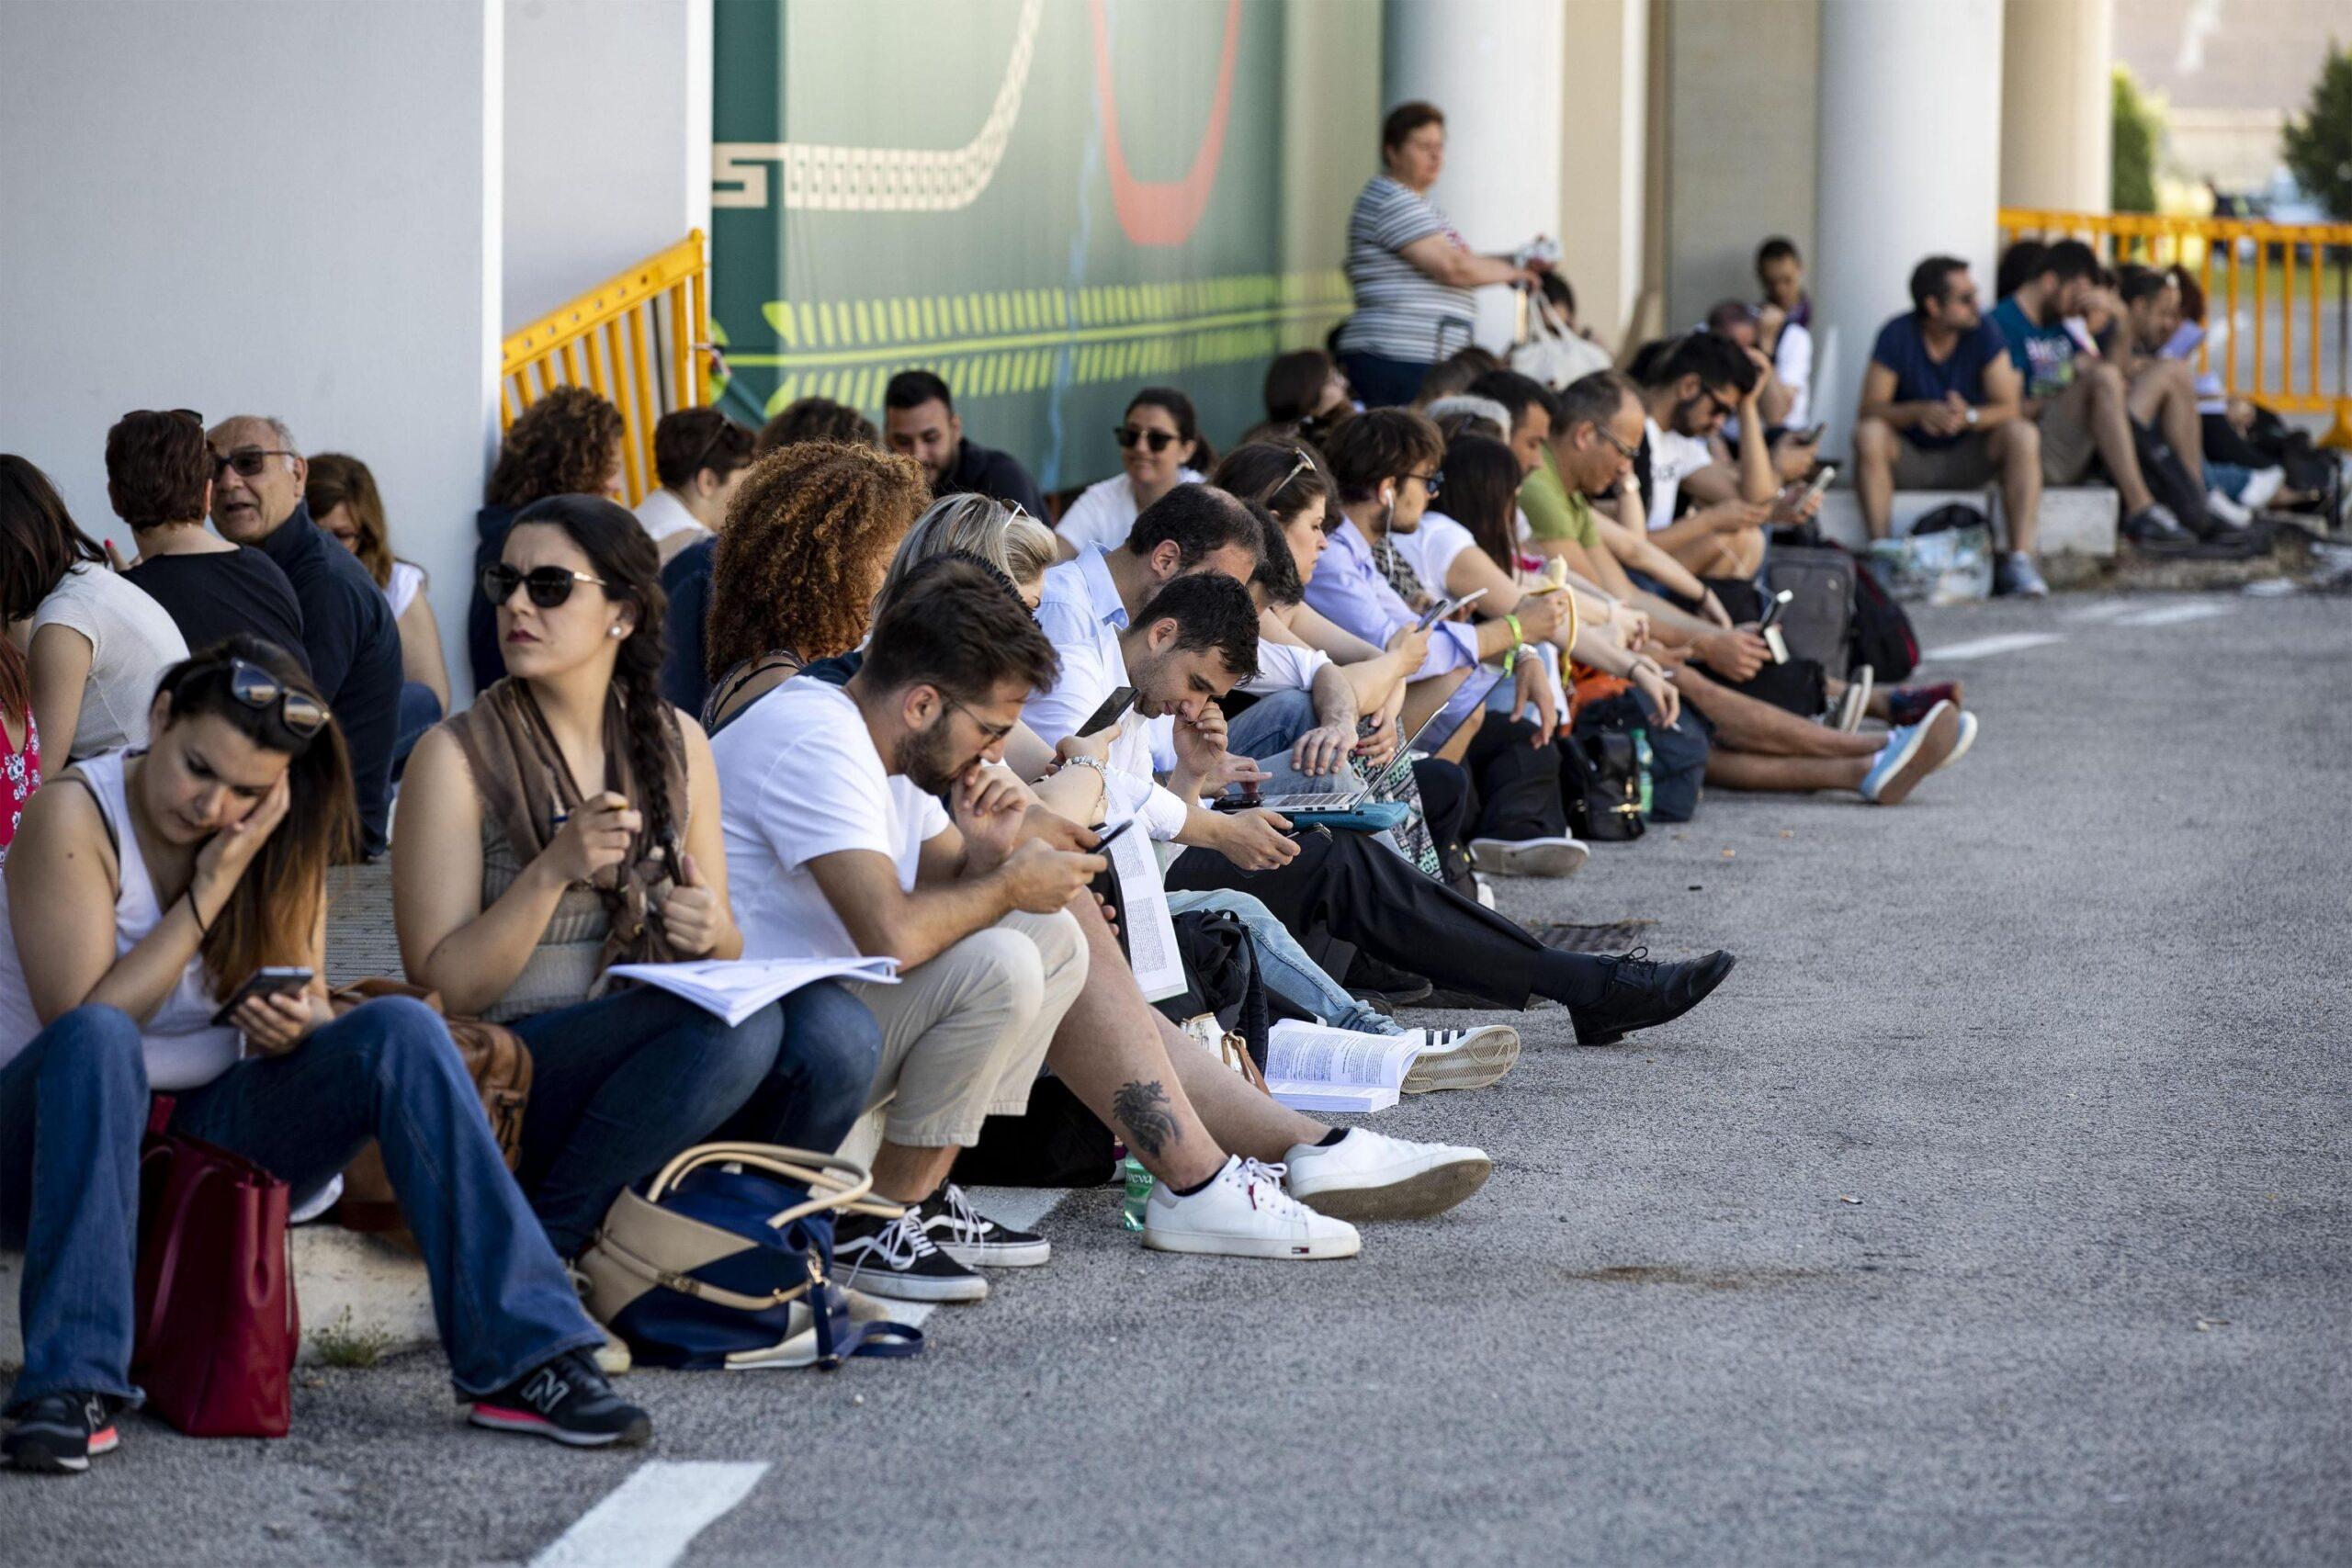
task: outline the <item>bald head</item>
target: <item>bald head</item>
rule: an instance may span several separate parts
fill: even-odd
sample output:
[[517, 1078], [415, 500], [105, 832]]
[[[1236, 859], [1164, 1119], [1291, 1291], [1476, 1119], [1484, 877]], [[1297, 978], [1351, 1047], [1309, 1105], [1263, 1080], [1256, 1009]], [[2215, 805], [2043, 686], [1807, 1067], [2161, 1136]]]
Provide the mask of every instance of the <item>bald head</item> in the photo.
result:
[[212, 486], [211, 518], [222, 536], [239, 543], [254, 546], [286, 522], [301, 502], [308, 469], [285, 422], [271, 416], [238, 415], [219, 422], [209, 434], [209, 445], [220, 468]]

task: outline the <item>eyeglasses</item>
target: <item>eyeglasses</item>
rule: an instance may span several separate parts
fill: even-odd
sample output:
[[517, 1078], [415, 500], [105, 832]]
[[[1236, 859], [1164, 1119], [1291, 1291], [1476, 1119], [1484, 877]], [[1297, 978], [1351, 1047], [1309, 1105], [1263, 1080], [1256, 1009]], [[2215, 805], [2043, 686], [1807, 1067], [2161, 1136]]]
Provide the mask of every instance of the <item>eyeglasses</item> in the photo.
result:
[[314, 697], [290, 688], [265, 670], [233, 655], [228, 660], [229, 687], [232, 698], [250, 710], [266, 713], [275, 708], [277, 721], [294, 737], [307, 741], [319, 733], [332, 716], [327, 707]]
[[1424, 485], [1429, 499], [1434, 500], [1441, 493], [1442, 486], [1442, 474], [1433, 472], [1429, 474], [1408, 473], [1404, 477], [1418, 479]]
[[1639, 450], [1637, 446], [1627, 444], [1604, 425], [1595, 423], [1593, 427], [1597, 434], [1623, 458], [1629, 462], [1637, 461]]
[[1114, 427], [1114, 434], [1122, 448], [1133, 448], [1140, 442], [1155, 454], [1164, 452], [1182, 437], [1165, 431], [1150, 430], [1127, 424]]
[[993, 725], [983, 719], [967, 705], [954, 699], [947, 699], [947, 707], [961, 712], [972, 720], [990, 745], [1008, 737], [1015, 726], [1012, 724]]
[[493, 607], [504, 606], [519, 586], [526, 591], [531, 604], [545, 610], [560, 607], [571, 597], [576, 584], [585, 583], [601, 587], [610, 586], [604, 581], [553, 565], [535, 568], [526, 572], [504, 562], [493, 562], [482, 568], [479, 582], [485, 597]]
[[[239, 475], [248, 478], [255, 477], [264, 472], [267, 466], [266, 459], [275, 457], [293, 457], [298, 455], [288, 450], [241, 447], [226, 455], [215, 454], [212, 471], [216, 478], [226, 468], [233, 468]], [[190, 411], [174, 411], [186, 413]]]

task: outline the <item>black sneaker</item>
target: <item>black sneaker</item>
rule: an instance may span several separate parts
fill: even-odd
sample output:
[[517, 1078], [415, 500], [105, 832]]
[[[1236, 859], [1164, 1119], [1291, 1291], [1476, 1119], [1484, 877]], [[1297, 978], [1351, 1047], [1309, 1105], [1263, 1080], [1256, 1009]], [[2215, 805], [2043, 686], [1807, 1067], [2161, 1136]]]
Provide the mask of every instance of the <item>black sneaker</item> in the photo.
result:
[[62, 1391], [36, 1398], [17, 1419], [14, 1428], [0, 1442], [0, 1452], [17, 1469], [42, 1473], [71, 1474], [87, 1472], [91, 1456], [111, 1452], [120, 1442], [113, 1416], [121, 1403], [109, 1395], [74, 1391]]
[[922, 1225], [935, 1246], [951, 1258], [969, 1268], [1012, 1268], [1042, 1266], [1050, 1259], [1051, 1244], [1041, 1235], [1022, 1231], [978, 1214], [959, 1187], [951, 1182], [938, 1194], [917, 1207]]
[[964, 1263], [944, 1252], [930, 1239], [920, 1205], [909, 1208], [897, 1219], [884, 1219], [855, 1213], [841, 1214], [835, 1224], [834, 1282], [870, 1295], [919, 1303], [977, 1303], [988, 1296], [989, 1283]]
[[1434, 989], [1430, 980], [1396, 967], [1359, 950], [1351, 962], [1342, 983], [1344, 987], [1362, 1000], [1385, 999], [1392, 1008], [1410, 1006], [1424, 1001]]
[[507, 1387], [472, 1403], [469, 1423], [485, 1428], [540, 1436], [573, 1447], [644, 1446], [652, 1437], [648, 1413], [618, 1397], [588, 1352], [572, 1349], [536, 1368]]
[[1578, 1044], [1591, 1046], [1614, 1044], [1633, 1031], [1669, 1021], [1696, 1007], [1728, 976], [1736, 962], [1735, 956], [1720, 950], [1687, 963], [1662, 964], [1645, 959], [1646, 948], [1638, 948], [1628, 953], [1600, 960], [1610, 967], [1602, 998], [1588, 1007], [1570, 1009]]

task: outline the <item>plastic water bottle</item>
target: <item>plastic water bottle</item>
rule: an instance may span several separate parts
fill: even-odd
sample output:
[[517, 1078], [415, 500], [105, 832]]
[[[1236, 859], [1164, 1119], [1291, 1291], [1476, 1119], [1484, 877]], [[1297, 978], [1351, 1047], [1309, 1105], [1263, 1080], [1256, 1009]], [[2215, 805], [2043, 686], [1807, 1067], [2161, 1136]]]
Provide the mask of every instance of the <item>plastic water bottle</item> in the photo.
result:
[[1148, 1170], [1130, 1155], [1120, 1162], [1125, 1189], [1122, 1210], [1122, 1228], [1131, 1232], [1140, 1232], [1144, 1227], [1145, 1207], [1153, 1189], [1155, 1179]]
[[1648, 818], [1652, 807], [1652, 773], [1653, 753], [1645, 728], [1636, 726], [1631, 730], [1637, 763], [1639, 808], [1643, 818]]

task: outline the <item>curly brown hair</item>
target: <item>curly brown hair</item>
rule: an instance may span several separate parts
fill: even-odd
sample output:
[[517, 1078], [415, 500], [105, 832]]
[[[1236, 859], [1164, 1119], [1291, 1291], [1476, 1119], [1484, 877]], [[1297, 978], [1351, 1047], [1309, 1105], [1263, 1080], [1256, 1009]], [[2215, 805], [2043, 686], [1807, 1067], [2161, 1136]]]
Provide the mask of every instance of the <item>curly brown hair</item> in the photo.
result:
[[507, 432], [484, 496], [487, 505], [520, 507], [548, 496], [567, 493], [601, 494], [618, 457], [624, 432], [622, 417], [612, 402], [588, 389], [559, 385], [525, 410]]
[[875, 592], [902, 536], [930, 501], [927, 478], [914, 460], [865, 446], [835, 442], [810, 442], [780, 448], [755, 463], [732, 499], [717, 547], [706, 633], [706, 669], [714, 681], [740, 662], [773, 651], [787, 651], [807, 661], [854, 649], [867, 632]]

